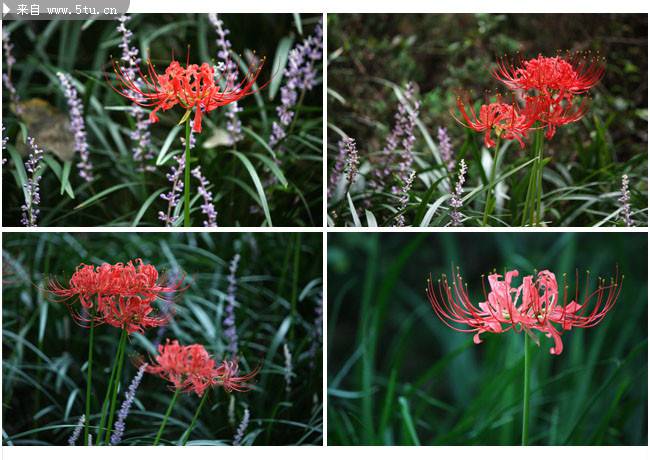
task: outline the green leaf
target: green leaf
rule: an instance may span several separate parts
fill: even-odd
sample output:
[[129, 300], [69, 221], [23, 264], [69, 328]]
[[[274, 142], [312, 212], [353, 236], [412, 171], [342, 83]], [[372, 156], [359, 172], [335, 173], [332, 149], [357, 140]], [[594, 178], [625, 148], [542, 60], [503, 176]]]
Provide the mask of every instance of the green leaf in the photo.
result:
[[243, 164], [247, 170], [254, 184], [258, 194], [260, 203], [262, 207], [267, 221], [269, 226], [272, 226], [272, 222], [269, 209], [268, 204], [264, 190], [258, 174], [254, 167], [248, 158], [247, 158], [242, 154], [236, 151], [231, 151]]
[[164, 187], [157, 190], [148, 197], [142, 205], [139, 210], [136, 216], [131, 224], [132, 227], [137, 227], [145, 213], [149, 207], [153, 202], [162, 192], [166, 190]]
[[[283, 80], [284, 71], [293, 42], [292, 37], [285, 37], [280, 40], [277, 46], [272, 68], [271, 67], [272, 77], [269, 87], [269, 100], [273, 100], [277, 93]], [[296, 22], [299, 23], [299, 18]]]
[[288, 182], [285, 176], [276, 163], [266, 156], [258, 153], [252, 153], [251, 155], [257, 158], [265, 164], [268, 168], [274, 175], [282, 185], [284, 188], [288, 188]]
[[349, 192], [348, 191], [347, 196], [350, 212], [352, 216], [355, 227], [362, 227], [358, 214], [355, 208]]
[[130, 182], [114, 186], [102, 191], [85, 201], [78, 205], [74, 209], [76, 210], [85, 208], [95, 203], [104, 197], [118, 190], [133, 186], [139, 184], [136, 182]]

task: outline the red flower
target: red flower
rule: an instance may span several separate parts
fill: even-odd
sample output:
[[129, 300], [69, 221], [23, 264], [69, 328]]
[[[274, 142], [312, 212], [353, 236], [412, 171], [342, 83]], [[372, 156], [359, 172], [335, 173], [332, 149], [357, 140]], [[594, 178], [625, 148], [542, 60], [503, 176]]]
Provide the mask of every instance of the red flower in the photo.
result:
[[460, 274], [453, 273], [451, 286], [444, 275], [438, 282], [437, 291], [430, 276], [428, 282], [427, 295], [435, 314], [448, 326], [457, 331], [474, 333], [474, 343], [481, 343], [480, 334], [485, 333], [502, 333], [512, 329], [518, 332], [525, 331], [539, 344], [538, 338], [531, 331], [538, 330], [554, 340], [554, 345], [550, 350], [550, 354], [560, 354], [563, 349], [560, 330], [569, 330], [574, 327], [592, 327], [598, 324], [615, 304], [622, 287], [622, 278], [619, 282], [618, 271], [609, 284], [599, 278], [595, 289], [590, 293], [589, 273], [586, 281], [587, 291], [583, 296], [582, 304], [578, 299], [578, 293], [576, 288], [576, 299], [567, 301], [568, 290], [565, 285], [562, 305], [560, 301], [558, 285], [554, 274], [544, 269], [535, 276], [524, 276], [522, 285], [516, 288], [512, 286], [512, 280], [519, 275], [517, 271], [508, 271], [503, 279], [499, 274], [488, 275], [490, 292], [486, 293], [484, 284], [483, 291], [487, 300], [476, 305], [471, 302]]
[[251, 389], [247, 382], [256, 376], [259, 371], [259, 367], [248, 374], [242, 375], [238, 375], [238, 363], [235, 361], [230, 361], [224, 360], [220, 366], [216, 369], [216, 373], [221, 384], [227, 392], [237, 391], [240, 392], [248, 391]]
[[[213, 66], [207, 63], [199, 65], [187, 63], [186, 67], [181, 66], [178, 61], [172, 61], [163, 74], [158, 74], [150, 61], [147, 65], [148, 69], [147, 76], [139, 71], [139, 77], [135, 80], [125, 74], [121, 67], [115, 61], [114, 70], [121, 87], [120, 89], [114, 88], [118, 93], [143, 107], [154, 107], [148, 118], [153, 122], [158, 122], [156, 111], [161, 110], [166, 111], [178, 105], [185, 109], [187, 117], [194, 109], [195, 115], [192, 130], [197, 133], [202, 131], [201, 121], [203, 113], [207, 113], [252, 94], [259, 90], [253, 88], [265, 62], [263, 58], [258, 64], [251, 65], [246, 73], [239, 83], [232, 83], [227, 75], [223, 76], [217, 75]], [[220, 81], [224, 82], [225, 86], [220, 86]]]
[[514, 66], [507, 58], [499, 60], [496, 68], [493, 72], [493, 76], [512, 90], [522, 90], [527, 91], [536, 90], [542, 93], [557, 92], [562, 97], [568, 94], [581, 94], [586, 92], [597, 84], [604, 74], [604, 66], [602, 60], [580, 53], [576, 53], [572, 55], [547, 57], [540, 54], [535, 58], [521, 62]]
[[581, 103], [577, 105], [574, 100], [566, 99], [555, 100], [549, 96], [535, 96], [526, 98], [526, 105], [532, 107], [532, 112], [535, 112], [536, 121], [539, 122], [539, 129], [545, 129], [545, 134], [546, 138], [551, 139], [555, 134], [558, 127], [578, 121], [585, 115], [588, 109], [587, 100], [583, 99]]
[[141, 299], [140, 297], [119, 297], [116, 302], [114, 297], [105, 303], [103, 311], [100, 313], [102, 322], [121, 329], [125, 329], [130, 334], [135, 332], [142, 333], [147, 328], [159, 327], [168, 323], [171, 318], [171, 314], [156, 315], [150, 301]]
[[146, 328], [159, 326], [168, 322], [169, 316], [154, 316], [151, 304], [163, 294], [174, 293], [180, 289], [182, 279], [174, 285], [166, 286], [164, 280], [160, 280], [158, 272], [153, 265], [144, 264], [140, 258], [126, 263], [109, 264], [105, 263], [99, 266], [80, 264], [69, 281], [67, 288], [52, 278], [48, 284], [48, 292], [64, 302], [78, 298], [83, 310], [80, 314], [71, 309], [73, 318], [80, 324], [88, 323], [92, 320], [97, 324], [106, 323], [113, 326], [126, 329], [129, 333], [142, 331]]
[[242, 376], [237, 375], [238, 367], [235, 362], [225, 361], [218, 367], [207, 351], [202, 345], [196, 344], [185, 346], [180, 345], [177, 340], [171, 341], [167, 340], [167, 344], [158, 346], [159, 355], [155, 357], [155, 362], [147, 366], [146, 371], [155, 374], [168, 381], [177, 389], [186, 392], [194, 392], [201, 397], [206, 389], [213, 386], [223, 386], [226, 391], [246, 391], [250, 389], [245, 383], [257, 374], [257, 370]]
[[484, 142], [487, 148], [495, 147], [496, 143], [492, 138], [492, 132], [499, 138], [511, 140], [516, 139], [522, 148], [525, 146], [523, 140], [534, 121], [521, 112], [520, 110], [514, 103], [508, 104], [502, 102], [500, 97], [497, 98], [497, 102], [484, 104], [480, 108], [478, 117], [471, 103], [469, 105], [470, 114], [467, 113], [466, 106], [461, 97], [457, 97], [457, 105], [459, 110], [467, 125], [457, 119], [462, 124], [475, 131], [484, 133]]

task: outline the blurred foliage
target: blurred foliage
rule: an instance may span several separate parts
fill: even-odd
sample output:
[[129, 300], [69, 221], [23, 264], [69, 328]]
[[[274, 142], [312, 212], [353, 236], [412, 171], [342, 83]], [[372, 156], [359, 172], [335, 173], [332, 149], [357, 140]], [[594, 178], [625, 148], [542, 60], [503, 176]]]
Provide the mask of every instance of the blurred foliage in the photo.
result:
[[[84, 409], [88, 331], [73, 322], [64, 304], [51, 302], [42, 289], [47, 279], [67, 280], [79, 263], [125, 262], [137, 257], [155, 265], [162, 274], [185, 274], [189, 288], [174, 300], [175, 316], [162, 336], [157, 338], [159, 329], [131, 335], [126, 356], [154, 356], [156, 351], [152, 344], [156, 339], [177, 339], [183, 344], [200, 343], [217, 359], [226, 358], [226, 347], [222, 333], [229, 261], [237, 253], [242, 254], [237, 275], [236, 321], [239, 337], [240, 363], [244, 371], [262, 366], [251, 392], [228, 394], [220, 388], [212, 390], [188, 444], [230, 444], [246, 408], [250, 409], [251, 419], [243, 444], [263, 445], [322, 444], [322, 366], [318, 307], [322, 304], [322, 237], [318, 234], [297, 234], [149, 233], [85, 234], [11, 233], [3, 237], [3, 445], [65, 444]], [[126, 424], [124, 445], [151, 445], [172, 393], [167, 381], [146, 373]], [[94, 425], [104, 395], [119, 336], [117, 329], [104, 325], [96, 329], [93, 387], [92, 420]], [[191, 394], [179, 397], [163, 437], [167, 443], [175, 443], [187, 428], [200, 399]], [[291, 391], [286, 391], [284, 343], [294, 357]], [[119, 399], [121, 405], [123, 391], [138, 370], [126, 360]]]
[[[12, 21], [2, 24], [10, 34], [15, 58], [12, 79], [20, 99], [25, 103], [37, 98], [47, 101], [50, 111], [67, 116], [68, 107], [55, 72], [61, 71], [70, 74], [83, 101], [90, 154], [97, 178], [90, 186], [77, 176], [76, 157], [69, 178], [75, 198], [63, 192], [60, 177], [48, 168], [43, 173], [40, 225], [57, 226], [133, 225], [162, 226], [157, 213], [168, 205], [158, 195], [171, 187], [166, 176], [176, 163], [171, 157], [183, 151], [181, 128], [176, 126], [183, 113], [177, 108], [160, 114], [160, 122], [150, 125], [155, 172], [139, 173], [132, 154], [134, 142], [129, 138], [136, 121], [125, 111], [130, 102], [110, 88], [114, 81], [112, 61], [122, 55], [117, 21], [54, 21]], [[196, 136], [197, 146], [192, 151], [193, 167], [200, 165], [204, 176], [211, 182], [218, 223], [223, 226], [270, 225], [262, 211], [267, 200], [273, 225], [310, 226], [320, 224], [322, 200], [322, 79], [319, 65], [315, 88], [305, 93], [296, 112], [296, 118], [287, 138], [273, 149], [268, 146], [272, 123], [277, 120], [276, 108], [280, 103], [279, 91], [272, 94], [269, 86], [239, 102], [244, 140], [229, 146], [225, 108], [205, 115], [203, 133]], [[218, 16], [230, 32], [228, 38], [243, 67], [254, 56], [268, 58], [258, 84], [272, 80], [278, 88], [286, 82], [283, 72], [289, 50], [312, 33], [320, 15], [262, 14], [223, 14]], [[217, 35], [206, 14], [133, 14], [126, 27], [133, 32], [132, 45], [138, 47], [145, 63], [148, 57], [160, 73], [172, 60], [217, 63]], [[9, 100], [9, 91], [3, 91], [3, 125], [9, 138], [9, 146], [23, 152], [25, 136], [43, 132], [29, 120], [18, 116]], [[5, 224], [19, 225], [23, 193], [10, 161], [3, 169], [3, 215]], [[50, 118], [49, 135], [65, 132], [65, 127]], [[197, 203], [193, 203], [193, 223], [199, 227], [203, 219]], [[196, 182], [193, 182], [192, 196], [196, 196]], [[57, 150], [55, 143], [50, 142], [50, 150]], [[233, 150], [242, 154], [245, 158], [238, 157]], [[53, 157], [55, 164], [65, 165]]]
[[483, 334], [484, 342], [475, 346], [471, 335], [449, 329], [435, 316], [425, 295], [426, 277], [450, 273], [452, 265], [460, 267], [472, 301], [482, 300], [481, 275], [495, 270], [519, 269], [520, 277], [542, 269], [569, 274], [570, 288], [575, 270], [610, 277], [618, 266], [624, 277], [622, 294], [603, 322], [594, 328], [569, 330], [563, 334], [564, 350], [558, 357], [548, 353], [553, 341], [540, 335], [541, 346], [532, 348], [531, 444], [544, 445], [647, 445], [648, 420], [647, 383], [648, 298], [647, 241], [646, 233], [510, 233], [374, 234], [336, 233], [328, 241], [328, 444], [516, 445], [520, 443], [523, 381], [523, 333]]
[[[410, 81], [415, 83], [421, 105], [419, 119], [436, 145], [438, 127], [447, 127], [458, 159], [465, 157], [469, 167], [468, 180], [472, 187], [485, 174], [479, 161], [480, 135], [465, 130], [452, 116], [458, 95], [466, 93], [479, 103], [488, 89], [491, 93], [507, 90], [489, 75], [497, 57], [518, 53], [527, 58], [566, 50], [598, 53], [607, 60], [604, 79], [592, 92], [589, 112], [581, 122], [562, 127], [552, 141], [545, 143], [545, 156], [553, 158], [545, 174], [545, 192], [562, 188], [561, 199], [551, 193], [545, 201], [552, 225], [594, 225], [618, 207], [614, 195], [620, 188], [620, 176], [625, 173], [630, 176], [633, 209], [641, 211], [636, 217], [638, 225], [647, 225], [647, 205], [648, 79], [647, 14], [329, 14], [328, 19], [328, 105], [330, 170], [342, 133], [356, 139], [362, 157], [381, 151], [392, 126], [397, 104], [395, 85], [401, 89]], [[415, 154], [421, 162], [417, 174], [439, 169], [421, 132], [416, 130]], [[525, 155], [515, 144], [506, 153], [505, 165], [522, 163]], [[417, 178], [411, 198], [412, 205], [427, 199]], [[512, 206], [504, 205], [504, 213], [517, 204], [517, 193], [512, 189]], [[433, 222], [442, 227], [448, 220], [442, 218]], [[413, 226], [421, 223], [410, 215]], [[455, 182], [455, 172], [450, 180]]]

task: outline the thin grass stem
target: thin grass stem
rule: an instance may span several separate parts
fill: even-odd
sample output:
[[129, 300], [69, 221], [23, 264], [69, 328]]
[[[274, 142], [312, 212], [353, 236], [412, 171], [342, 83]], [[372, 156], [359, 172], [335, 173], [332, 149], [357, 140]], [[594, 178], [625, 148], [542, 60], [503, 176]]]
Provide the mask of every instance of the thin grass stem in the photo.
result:
[[190, 171], [191, 167], [190, 162], [191, 157], [190, 140], [191, 136], [190, 121], [190, 117], [188, 116], [185, 122], [185, 163], [184, 186], [184, 227], [190, 227]]

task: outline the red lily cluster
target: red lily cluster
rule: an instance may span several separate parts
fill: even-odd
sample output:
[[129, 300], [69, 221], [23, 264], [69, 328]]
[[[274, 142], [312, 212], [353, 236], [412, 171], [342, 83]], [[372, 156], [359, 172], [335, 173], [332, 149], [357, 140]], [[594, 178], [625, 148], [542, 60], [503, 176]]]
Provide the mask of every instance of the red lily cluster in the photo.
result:
[[60, 301], [79, 300], [82, 309], [79, 313], [71, 309], [73, 318], [82, 325], [92, 321], [95, 325], [105, 323], [118, 328], [124, 329], [129, 333], [142, 332], [147, 328], [156, 327], [166, 324], [169, 320], [169, 315], [157, 315], [151, 303], [163, 294], [171, 294], [179, 290], [183, 280], [174, 285], [166, 286], [164, 281], [160, 281], [158, 272], [153, 265], [144, 264], [140, 258], [126, 263], [109, 264], [105, 263], [99, 266], [80, 264], [65, 287], [55, 280], [50, 280], [48, 292], [59, 298]]
[[497, 145], [491, 135], [495, 133], [497, 139], [517, 140], [523, 149], [524, 140], [531, 129], [541, 129], [545, 131], [546, 138], [550, 139], [555, 135], [557, 127], [577, 121], [583, 117], [587, 111], [586, 98], [576, 102], [575, 96], [585, 94], [599, 82], [604, 72], [603, 60], [577, 53], [572, 55], [547, 57], [540, 54], [535, 58], [513, 64], [505, 58], [499, 61], [492, 75], [513, 92], [511, 103], [504, 102], [502, 96], [497, 96], [496, 102], [483, 103], [477, 115], [470, 102], [468, 111], [461, 97], [457, 97], [457, 106], [467, 126], [475, 131], [484, 133], [484, 142], [488, 149]]
[[207, 351], [202, 345], [196, 344], [185, 346], [180, 345], [177, 340], [171, 341], [167, 340], [167, 343], [158, 347], [159, 354], [155, 357], [155, 361], [146, 367], [146, 372], [158, 375], [173, 384], [174, 388], [186, 392], [195, 392], [198, 396], [202, 396], [206, 389], [215, 386], [222, 386], [227, 392], [236, 391], [241, 392], [251, 390], [247, 383], [258, 373], [258, 369], [246, 375], [238, 375], [238, 364], [233, 361], [223, 361], [219, 366], [210, 356]]
[[502, 333], [512, 329], [518, 332], [524, 331], [539, 344], [539, 341], [533, 331], [537, 330], [554, 340], [554, 346], [549, 350], [551, 354], [560, 355], [563, 349], [561, 337], [562, 332], [575, 328], [588, 328], [598, 325], [614, 305], [620, 293], [622, 282], [617, 270], [615, 277], [608, 284], [600, 277], [594, 290], [590, 292], [589, 271], [586, 277], [586, 289], [581, 304], [578, 300], [578, 285], [574, 300], [568, 301], [568, 289], [565, 282], [562, 303], [555, 275], [547, 270], [541, 271], [534, 276], [524, 276], [522, 285], [516, 288], [512, 286], [513, 278], [519, 276], [518, 271], [507, 271], [504, 278], [498, 274], [488, 275], [490, 292], [486, 293], [485, 284], [482, 289], [487, 300], [475, 306], [470, 300], [461, 275], [455, 271], [451, 285], [445, 276], [439, 281], [437, 291], [430, 277], [428, 281], [427, 295], [435, 313], [446, 325], [457, 331], [475, 333], [473, 342], [479, 345], [482, 333]]

